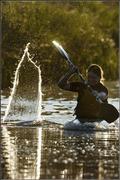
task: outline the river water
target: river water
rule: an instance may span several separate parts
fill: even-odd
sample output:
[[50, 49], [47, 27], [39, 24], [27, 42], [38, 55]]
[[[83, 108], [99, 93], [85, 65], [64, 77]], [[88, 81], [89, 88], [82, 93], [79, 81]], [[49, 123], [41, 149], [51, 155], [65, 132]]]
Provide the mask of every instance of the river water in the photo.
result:
[[[68, 93], [58, 89], [54, 87], [44, 87], [42, 91], [43, 92], [42, 111], [42, 116], [43, 122], [45, 122], [43, 126], [27, 126], [12, 124], [1, 124], [1, 179], [22, 179], [20, 180], [28, 179], [76, 179], [74, 180], [83, 179], [100, 179], [98, 180], [107, 179], [119, 179], [119, 131], [119, 121], [118, 119], [113, 123], [109, 125], [104, 122], [104, 121], [95, 127], [97, 128], [90, 130], [86, 129], [76, 130], [66, 130], [62, 127], [65, 123], [74, 119], [73, 115], [73, 111], [76, 104], [76, 94], [70, 92]], [[17, 122], [20, 120], [34, 120], [35, 116], [35, 102], [30, 98], [30, 94], [26, 93], [26, 98], [20, 97], [19, 98], [20, 103], [18, 104], [19, 108], [14, 109], [15, 111], [14, 118], [11, 114], [11, 120]], [[109, 103], [113, 104], [119, 111], [119, 84], [116, 82], [105, 83], [110, 90], [109, 95]], [[9, 92], [5, 91], [2, 91], [1, 102], [1, 118], [3, 118], [8, 101]]]

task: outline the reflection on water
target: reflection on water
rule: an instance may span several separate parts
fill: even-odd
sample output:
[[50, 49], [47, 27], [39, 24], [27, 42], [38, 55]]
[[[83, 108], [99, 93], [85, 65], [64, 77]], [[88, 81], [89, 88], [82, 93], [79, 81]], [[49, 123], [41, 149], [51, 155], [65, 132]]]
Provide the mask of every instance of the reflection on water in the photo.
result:
[[89, 133], [81, 132], [74, 133], [69, 131], [68, 132], [58, 128], [52, 128], [30, 127], [25, 128], [21, 127], [7, 127], [3, 126], [2, 129], [2, 174], [2, 178], [19, 179], [83, 179], [81, 178], [90, 179], [118, 179], [118, 156], [119, 158], [118, 150], [119, 152], [118, 145], [119, 140], [118, 137], [118, 132], [113, 131], [103, 132], [93, 132]]
[[[41, 166], [41, 170], [43, 166], [43, 170], [45, 164], [46, 166], [47, 171], [46, 176], [49, 180], [49, 178], [63, 179], [61, 178], [68, 179], [78, 179], [83, 178], [87, 179], [92, 178], [97, 179], [101, 177], [108, 178], [117, 178], [118, 176], [118, 149], [116, 149], [116, 145], [118, 145], [118, 141], [114, 139], [114, 144], [111, 140], [111, 136], [109, 134], [109, 138], [106, 137], [106, 134], [102, 133], [90, 134], [79, 134], [79, 136], [65, 136], [61, 133], [57, 133], [49, 132], [49, 135], [46, 131], [46, 136], [49, 136], [49, 141], [48, 138], [47, 138], [43, 141], [47, 143], [43, 144], [44, 148], [46, 148], [46, 152], [44, 156], [47, 156], [47, 162]], [[45, 174], [41, 172], [41, 178], [45, 178]], [[112, 144], [112, 148], [110, 148], [111, 146]]]
[[[73, 115], [73, 111], [76, 104], [76, 94], [64, 92], [64, 95], [61, 90], [57, 90], [53, 88], [47, 92], [46, 90], [43, 91], [44, 95], [43, 97], [42, 112], [43, 119], [47, 120], [49, 123], [44, 125], [40, 127], [22, 126], [18, 126], [2, 125], [1, 130], [1, 163], [2, 173], [1, 177], [4, 179], [72, 179], [100, 179], [98, 180], [106, 179], [119, 179], [119, 174], [118, 170], [119, 164], [119, 134], [118, 130], [119, 124], [119, 120], [115, 121], [113, 128], [102, 129], [97, 129], [94, 131], [85, 131], [87, 130], [75, 131], [65, 130], [59, 125], [74, 119]], [[28, 120], [34, 116], [33, 111], [32, 113], [28, 112], [29, 107], [35, 106], [32, 100], [25, 99], [21, 95], [20, 99], [24, 106], [26, 111], [24, 118]], [[114, 96], [110, 96], [109, 100], [118, 110], [119, 108], [118, 88], [117, 91], [114, 91]], [[8, 98], [5, 92], [3, 92], [2, 99], [1, 115], [4, 115], [6, 106], [8, 102]], [[23, 119], [19, 107], [17, 107], [18, 115], [15, 120]], [[53, 122], [58, 123], [60, 124], [54, 124]]]
[[2, 170], [2, 174], [3, 178], [18, 179], [39, 179], [40, 175], [41, 155], [41, 144], [42, 144], [41, 139], [42, 129], [40, 128], [36, 129], [30, 128], [31, 129], [6, 127], [4, 127], [6, 126], [2, 127], [2, 153], [2, 159], [1, 164], [4, 165]]

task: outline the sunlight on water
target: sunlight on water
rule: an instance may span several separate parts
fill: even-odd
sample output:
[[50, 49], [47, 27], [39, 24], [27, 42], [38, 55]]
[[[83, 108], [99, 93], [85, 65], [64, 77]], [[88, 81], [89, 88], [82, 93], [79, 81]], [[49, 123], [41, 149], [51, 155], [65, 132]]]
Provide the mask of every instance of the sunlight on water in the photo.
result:
[[80, 177], [86, 179], [98, 179], [102, 176], [102, 179], [114, 179], [118, 178], [118, 152], [119, 148], [118, 145], [119, 135], [113, 131], [109, 132], [102, 132], [100, 131], [88, 133], [87, 132], [79, 133], [75, 134], [76, 131], [65, 131], [61, 130], [57, 131], [54, 127], [53, 130], [47, 129], [40, 127], [28, 127], [30, 128], [22, 127], [14, 127], [2, 126], [2, 161], [4, 177], [6, 179], [53, 179], [51, 178], [60, 179], [80, 179]]
[[[2, 146], [1, 159], [2, 175], [3, 179], [72, 179], [119, 179], [119, 174], [118, 170], [119, 164], [119, 134], [118, 130], [119, 124], [119, 118], [113, 123], [109, 124], [105, 121], [98, 123], [92, 123], [81, 124], [76, 120], [74, 125], [75, 129], [69, 129], [61, 128], [60, 124], [64, 125], [68, 122], [73, 122], [74, 116], [73, 117], [74, 108], [76, 105], [76, 98], [73, 94], [69, 97], [64, 95], [60, 92], [56, 90], [56, 94], [52, 95], [49, 94], [50, 92], [48, 88], [46, 88], [48, 92], [43, 91], [42, 114], [42, 118], [50, 122], [47, 126], [30, 126], [26, 127], [22, 125], [18, 126], [18, 125], [13, 126], [9, 125], [2, 125], [1, 138]], [[21, 97], [17, 97], [18, 101], [15, 101], [19, 104], [16, 107], [16, 116], [13, 114], [11, 114], [12, 119], [15, 121], [22, 119], [26, 122], [29, 119], [34, 119], [36, 115], [37, 110], [36, 101], [32, 98], [27, 99], [22, 96]], [[1, 98], [1, 114], [3, 119], [9, 99], [3, 90]], [[109, 103], [113, 104], [119, 111], [119, 98], [113, 98], [109, 98]], [[33, 90], [32, 95], [27, 87], [28, 90], [25, 95], [25, 97], [29, 97], [33, 96]]]
[[[21, 129], [21, 133], [20, 131], [16, 136], [17, 138], [14, 137], [14, 132], [12, 131], [8, 128], [4, 126], [2, 129], [2, 143], [3, 143], [5, 147], [4, 151], [4, 155], [6, 155], [6, 164], [5, 166], [8, 171], [9, 178], [12, 179], [39, 179], [40, 175], [41, 156], [42, 133], [42, 129], [40, 128], [33, 132], [36, 133], [33, 135], [35, 136], [33, 140], [35, 140], [34, 142], [34, 146], [32, 145], [30, 137], [32, 136], [33, 131], [31, 130], [29, 133], [29, 138], [25, 136], [24, 129]], [[23, 135], [24, 139], [21, 143], [20, 145], [19, 142], [20, 134], [21, 135]], [[30, 151], [28, 150], [27, 152], [27, 148], [30, 149], [28, 148], [32, 149]], [[29, 171], [27, 168], [30, 164]], [[31, 161], [33, 157], [34, 161]], [[22, 164], [18, 163], [21, 162], [22, 162]], [[21, 154], [21, 156], [18, 155]], [[22, 145], [22, 150], [21, 148]], [[35, 150], [34, 147], [36, 148]], [[34, 150], [33, 152], [33, 148]]]
[[[57, 123], [65, 125], [65, 129], [82, 130], [82, 131], [87, 130], [85, 131], [101, 130], [105, 130], [114, 129], [118, 130], [119, 124], [119, 119], [118, 119], [113, 123], [109, 124], [104, 120], [103, 120], [99, 123], [100, 122], [91, 123], [87, 123], [81, 124], [79, 121], [75, 120], [75, 116], [73, 116], [74, 108], [76, 104], [76, 102], [75, 100], [67, 101], [60, 98], [61, 99], [49, 99], [48, 97], [48, 100], [44, 100], [42, 103], [42, 117], [43, 119], [48, 121]], [[36, 101], [23, 99], [22, 98], [19, 100], [19, 104], [18, 109], [16, 105], [16, 110], [17, 112], [15, 116], [15, 114], [11, 114], [10, 118], [14, 121], [20, 121], [18, 120], [24, 121], [31, 120], [31, 121], [36, 118], [36, 112], [37, 110]], [[2, 119], [4, 114], [4, 113], [6, 105], [7, 105], [7, 99], [4, 97], [2, 97]], [[119, 110], [119, 99], [112, 99], [112, 98], [108, 101], [111, 103]], [[21, 107], [20, 109], [20, 105], [21, 103]], [[24, 107], [24, 109], [21, 108]], [[34, 111], [32, 110], [35, 109]], [[36, 106], [36, 110], [35, 108]], [[67, 127], [66, 125], [67, 123]]]

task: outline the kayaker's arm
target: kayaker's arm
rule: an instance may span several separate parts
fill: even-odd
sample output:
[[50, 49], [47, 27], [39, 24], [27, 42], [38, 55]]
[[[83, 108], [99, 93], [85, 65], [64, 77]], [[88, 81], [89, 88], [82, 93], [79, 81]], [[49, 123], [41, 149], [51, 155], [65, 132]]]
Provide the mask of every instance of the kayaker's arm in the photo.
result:
[[68, 90], [70, 89], [70, 85], [68, 80], [72, 77], [72, 75], [78, 72], [78, 68], [76, 66], [72, 67], [64, 76], [62, 76], [58, 83], [58, 85], [61, 89]]

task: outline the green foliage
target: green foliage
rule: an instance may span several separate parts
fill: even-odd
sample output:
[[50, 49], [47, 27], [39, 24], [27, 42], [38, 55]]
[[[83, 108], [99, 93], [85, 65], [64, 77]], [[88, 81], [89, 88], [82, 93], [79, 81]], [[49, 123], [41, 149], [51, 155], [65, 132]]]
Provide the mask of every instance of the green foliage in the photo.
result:
[[[50, 2], [33, 2], [35, 1], [27, 2], [12, 2], [2, 2], [2, 45], [3, 71], [2, 86], [6, 87], [10, 85], [10, 79], [14, 76], [14, 72], [19, 61], [23, 53], [25, 45], [29, 42], [31, 43], [31, 47], [30, 52], [35, 55], [34, 60], [38, 62], [41, 66], [42, 71], [43, 83], [57, 82], [61, 75], [66, 71], [67, 67], [66, 63], [55, 49], [52, 44], [52, 40], [56, 40], [62, 44], [69, 54], [75, 63], [80, 69], [84, 75], [86, 69], [90, 63], [96, 63], [102, 66], [106, 79], [118, 79], [118, 21], [119, 7], [117, 2], [113, 6], [99, 2], [72, 2], [62, 3], [58, 2], [54, 3]], [[29, 74], [29, 70], [26, 65], [25, 71]], [[23, 80], [26, 75], [23, 74]], [[30, 80], [28, 75], [29, 82]]]

